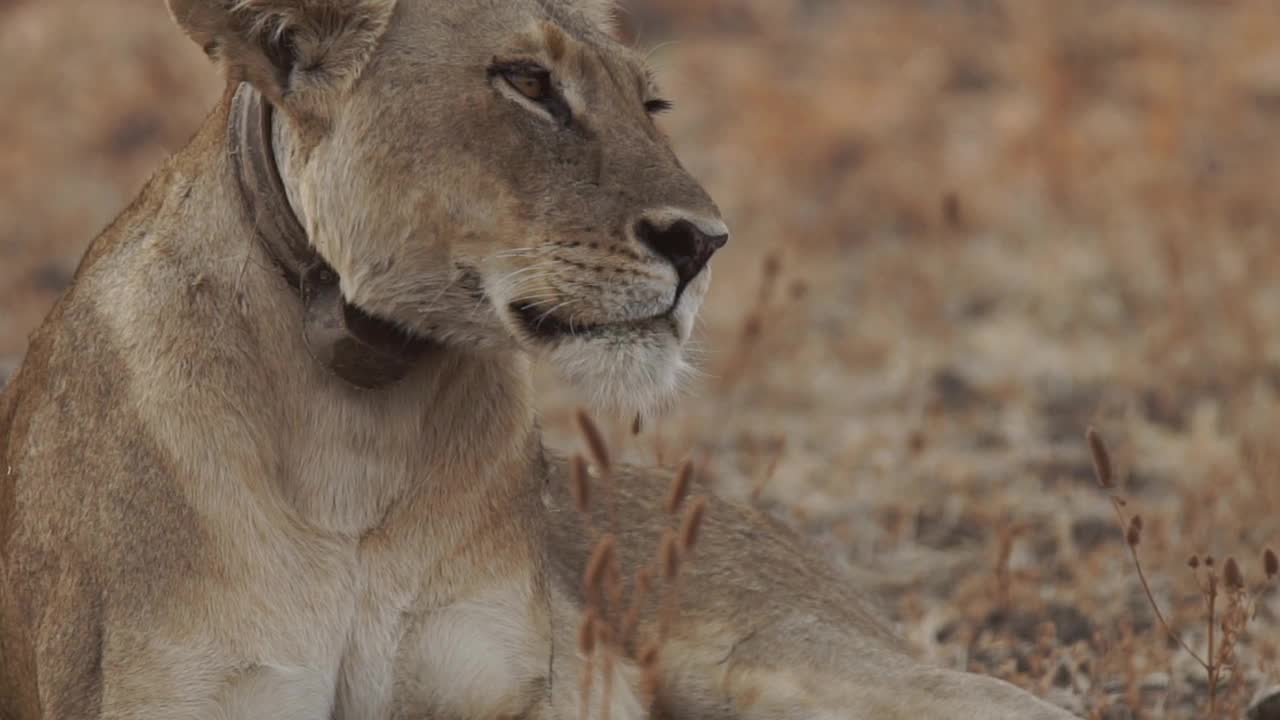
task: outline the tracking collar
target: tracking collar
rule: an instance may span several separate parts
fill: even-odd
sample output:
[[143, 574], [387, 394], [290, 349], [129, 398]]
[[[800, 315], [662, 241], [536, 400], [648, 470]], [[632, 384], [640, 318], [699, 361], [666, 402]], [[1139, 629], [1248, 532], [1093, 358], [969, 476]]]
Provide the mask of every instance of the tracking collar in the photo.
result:
[[229, 130], [230, 155], [242, 199], [262, 245], [303, 305], [304, 342], [311, 356], [338, 377], [357, 388], [370, 390], [388, 386], [402, 379], [433, 342], [407, 333], [390, 322], [375, 317], [346, 301], [341, 292], [338, 275], [314, 249], [288, 199], [275, 158], [272, 131], [273, 105], [249, 84], [241, 82], [235, 92], [230, 107]]

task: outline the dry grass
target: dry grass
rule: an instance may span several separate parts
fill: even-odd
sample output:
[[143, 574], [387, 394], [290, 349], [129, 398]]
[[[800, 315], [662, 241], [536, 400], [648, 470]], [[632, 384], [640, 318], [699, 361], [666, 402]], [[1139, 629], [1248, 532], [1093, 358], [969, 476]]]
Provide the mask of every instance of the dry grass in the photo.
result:
[[[649, 563], [637, 568], [630, 598], [623, 598], [624, 590], [618, 558], [616, 536], [609, 532], [600, 537], [590, 518], [590, 498], [601, 495], [593, 490], [585, 458], [575, 454], [570, 461], [570, 487], [587, 535], [598, 538], [583, 574], [583, 589], [587, 604], [579, 631], [578, 649], [586, 659], [580, 683], [582, 702], [578, 717], [608, 719], [612, 688], [606, 687], [597, 695], [592, 694], [598, 662], [608, 683], [611, 668], [622, 659], [633, 663], [642, 670], [642, 701], [654, 708], [655, 718], [663, 715], [655, 700], [661, 688], [662, 653], [679, 610], [682, 571], [691, 560], [709, 499], [701, 495], [686, 501], [695, 470], [692, 461], [683, 461], [673, 476], [665, 503], [652, 509], [656, 516], [665, 513], [673, 524], [662, 533]], [[595, 467], [601, 485], [609, 486], [613, 481], [609, 447], [595, 421], [582, 409], [575, 414], [577, 429]], [[657, 631], [647, 635], [640, 633], [640, 616], [647, 605], [658, 609]]]
[[[678, 413], [635, 434], [629, 418], [597, 429], [617, 458], [672, 466], [688, 456], [725, 494], [755, 500], [797, 524], [884, 596], [903, 634], [933, 662], [997, 673], [1095, 717], [1224, 718], [1260, 688], [1280, 684], [1280, 594], [1254, 558], [1280, 544], [1280, 343], [1280, 167], [1274, 149], [1280, 111], [1280, 5], [1272, 0], [1121, 2], [1099, 0], [635, 0], [628, 27], [648, 46], [675, 37], [652, 54], [676, 110], [663, 120], [688, 166], [706, 182], [736, 233], [721, 256], [699, 338], [704, 375]], [[185, 138], [216, 95], [217, 83], [196, 50], [171, 29], [159, 3], [100, 0], [93, 23], [73, 0], [0, 1], [0, 134], [0, 357], [16, 358], [90, 237], [128, 201], [149, 170]], [[553, 443], [576, 448], [575, 398], [546, 376], [541, 404]], [[1112, 489], [1097, 491], [1087, 427], [1107, 437]], [[1125, 537], [1139, 509], [1144, 521], [1135, 538]], [[1126, 500], [1118, 528], [1112, 494]]]
[[[1209, 718], [1237, 717], [1244, 708], [1244, 698], [1240, 694], [1245, 687], [1235, 660], [1235, 649], [1256, 616], [1258, 598], [1273, 589], [1277, 579], [1276, 553], [1268, 547], [1260, 554], [1261, 579], [1250, 589], [1239, 563], [1234, 557], [1228, 557], [1220, 573], [1212, 556], [1191, 555], [1187, 561], [1205, 608], [1203, 619], [1207, 643], [1204, 657], [1191, 647], [1169, 623], [1153, 594], [1138, 553], [1145, 524], [1141, 515], [1127, 513], [1128, 502], [1117, 493], [1109, 453], [1098, 432], [1091, 427], [1085, 435], [1091, 450], [1096, 479], [1102, 488], [1111, 492], [1109, 497], [1124, 535], [1135, 571], [1154, 615], [1167, 635], [1204, 670], [1207, 684], [1207, 705], [1205, 712]], [[1221, 595], [1228, 606], [1220, 612], [1218, 602]], [[1220, 628], [1220, 639], [1215, 649], [1215, 630]]]

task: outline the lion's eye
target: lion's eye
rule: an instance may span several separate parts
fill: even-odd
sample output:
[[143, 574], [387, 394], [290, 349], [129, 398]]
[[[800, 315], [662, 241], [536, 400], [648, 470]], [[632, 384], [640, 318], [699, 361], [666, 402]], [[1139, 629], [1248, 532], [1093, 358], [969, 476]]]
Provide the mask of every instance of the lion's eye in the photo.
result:
[[543, 71], [509, 71], [502, 74], [505, 81], [520, 94], [529, 99], [536, 102], [543, 102], [553, 95], [553, 90], [551, 85], [549, 72]]
[[496, 76], [513, 91], [528, 101], [535, 103], [558, 123], [566, 127], [572, 125], [572, 113], [568, 104], [557, 89], [548, 70], [535, 63], [522, 61], [510, 63], [497, 63], [490, 68], [490, 77]]

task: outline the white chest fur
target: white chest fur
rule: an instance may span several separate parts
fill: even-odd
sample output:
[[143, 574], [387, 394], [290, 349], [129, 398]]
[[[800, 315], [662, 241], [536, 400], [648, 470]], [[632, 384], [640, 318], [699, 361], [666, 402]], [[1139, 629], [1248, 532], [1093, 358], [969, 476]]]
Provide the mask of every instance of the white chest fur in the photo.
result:
[[396, 684], [393, 717], [443, 717], [478, 720], [523, 714], [539, 697], [550, 669], [551, 647], [545, 612], [540, 612], [528, 588], [512, 583], [499, 586], [447, 607], [407, 617], [393, 672]]

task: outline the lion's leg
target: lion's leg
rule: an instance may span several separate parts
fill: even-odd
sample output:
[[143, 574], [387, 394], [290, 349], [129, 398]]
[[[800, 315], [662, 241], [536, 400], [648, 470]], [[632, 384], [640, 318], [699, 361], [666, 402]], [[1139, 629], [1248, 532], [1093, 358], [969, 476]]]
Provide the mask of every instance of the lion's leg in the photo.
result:
[[283, 666], [259, 667], [251, 669], [236, 677], [216, 701], [214, 717], [220, 720], [254, 720], [268, 717], [281, 720], [326, 720], [332, 712], [333, 688], [317, 673]]
[[[654, 598], [647, 598], [637, 634], [642, 638], [661, 638], [659, 703], [675, 718], [704, 717], [772, 720], [948, 717], [1060, 720], [1071, 716], [1004, 682], [992, 678], [931, 668], [912, 658], [850, 584], [825, 558], [784, 526], [755, 511], [718, 499], [709, 504], [697, 543], [681, 562], [676, 583], [655, 583]], [[596, 490], [589, 519], [576, 513], [562, 465], [555, 465], [549, 502], [551, 559], [557, 584], [582, 604], [582, 577], [592, 551], [592, 533], [614, 533], [626, 598], [633, 596], [635, 570], [653, 564], [663, 530], [680, 523], [661, 511], [668, 480], [631, 471], [620, 473], [610, 488]]]
[[[288, 667], [255, 667], [237, 673], [199, 672], [193, 662], [180, 672], [144, 661], [130, 667], [117, 667], [104, 679], [100, 713], [92, 716], [108, 720], [253, 720], [266, 717], [282, 720], [326, 720], [330, 717], [332, 691], [318, 673]], [[48, 718], [64, 716], [55, 712], [46, 712]]]
[[105, 720], [258, 720], [262, 718], [277, 720], [326, 720], [332, 715], [333, 681], [322, 670], [278, 664], [243, 664], [176, 644], [145, 655], [114, 659], [104, 676], [101, 717]]
[[574, 601], [558, 590], [552, 590], [552, 608], [554, 619], [554, 647], [548, 719], [565, 720], [589, 719], [628, 720], [644, 720], [648, 718], [650, 704], [642, 697], [642, 674], [636, 664], [600, 642], [593, 641], [590, 648], [582, 648], [579, 635], [582, 613]]
[[[1074, 716], [996, 678], [929, 667], [902, 653], [874, 650], [844, 629], [828, 625], [819, 617], [810, 617], [773, 627], [757, 628], [748, 633], [734, 633], [722, 624], [710, 632], [703, 632], [699, 643], [669, 642], [663, 652], [663, 693], [677, 718], [700, 717], [715, 709], [722, 717], [746, 720], [881, 720], [931, 718], [986, 720], [1066, 720]], [[730, 650], [716, 658], [710, 648], [728, 646]], [[697, 629], [687, 625], [680, 630], [696, 633]]]

